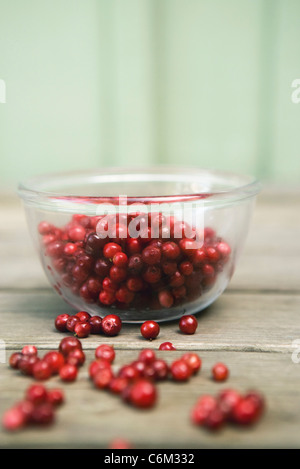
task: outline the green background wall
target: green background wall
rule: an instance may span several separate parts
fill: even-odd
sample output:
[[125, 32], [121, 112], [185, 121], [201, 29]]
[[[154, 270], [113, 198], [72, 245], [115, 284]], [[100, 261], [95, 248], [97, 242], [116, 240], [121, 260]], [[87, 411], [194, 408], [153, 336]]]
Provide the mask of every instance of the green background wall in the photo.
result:
[[300, 77], [300, 0], [0, 0], [0, 78], [6, 83], [6, 104], [0, 103], [0, 181], [2, 188], [14, 189], [18, 181], [27, 176], [44, 172], [120, 165], [170, 163], [232, 170], [252, 174], [264, 179], [291, 184], [300, 182], [300, 104], [292, 102], [292, 81]]

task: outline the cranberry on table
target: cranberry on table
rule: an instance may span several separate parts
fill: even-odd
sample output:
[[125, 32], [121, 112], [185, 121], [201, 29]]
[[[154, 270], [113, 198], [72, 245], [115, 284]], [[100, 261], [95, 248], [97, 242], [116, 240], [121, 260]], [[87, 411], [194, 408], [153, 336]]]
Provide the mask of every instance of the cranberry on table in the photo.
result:
[[91, 332], [91, 326], [89, 322], [78, 322], [80, 323], [76, 324], [74, 328], [74, 332], [78, 338], [85, 338], [89, 336]]
[[37, 355], [38, 353], [37, 347], [33, 345], [26, 345], [22, 348], [21, 353], [24, 355]]
[[140, 379], [135, 382], [131, 385], [130, 391], [129, 400], [132, 405], [139, 408], [150, 408], [154, 406], [157, 400], [157, 393], [156, 386], [151, 382], [144, 379]]
[[65, 398], [64, 393], [61, 389], [57, 388], [53, 389], [51, 389], [47, 391], [47, 399], [49, 403], [55, 407], [57, 407], [61, 405], [64, 402]]
[[9, 366], [14, 369], [18, 369], [19, 367], [19, 363], [23, 355], [21, 352], [15, 352], [11, 354], [9, 358]]
[[66, 326], [67, 331], [72, 332], [76, 331], [75, 330], [75, 326], [81, 322], [79, 317], [72, 315], [67, 319]]
[[156, 358], [156, 355], [154, 350], [149, 348], [146, 348], [140, 351], [138, 358], [139, 360], [147, 364], [151, 364], [155, 362]]
[[39, 360], [38, 362], [34, 364], [32, 371], [32, 372], [34, 379], [39, 380], [46, 380], [50, 378], [52, 374], [52, 370], [49, 364], [46, 360]]
[[95, 351], [95, 355], [96, 359], [104, 359], [110, 362], [111, 363], [114, 361], [115, 357], [115, 351], [113, 347], [109, 345], [105, 344], [102, 344], [98, 346]]
[[172, 351], [176, 350], [175, 346], [170, 342], [164, 342], [160, 344], [159, 349], [160, 350], [168, 351]]
[[89, 375], [89, 376], [92, 380], [93, 378], [99, 370], [106, 368], [111, 368], [111, 363], [108, 361], [104, 359], [98, 359], [94, 360], [90, 363], [88, 371]]
[[102, 331], [102, 318], [99, 316], [92, 316], [89, 321], [89, 322], [91, 326], [91, 334], [100, 334]]
[[193, 374], [195, 374], [200, 370], [202, 365], [202, 361], [198, 354], [192, 352], [188, 352], [184, 354], [183, 354], [181, 358], [185, 361], [191, 369]]
[[229, 370], [227, 366], [223, 363], [219, 362], [212, 367], [212, 376], [215, 381], [224, 381], [228, 378], [229, 374]]
[[39, 357], [35, 355], [22, 355], [22, 356], [18, 363], [18, 368], [24, 375], [31, 376], [33, 375], [33, 369], [36, 363], [40, 361]]
[[122, 326], [122, 322], [119, 316], [117, 315], [112, 314], [105, 316], [102, 320], [102, 332], [107, 336], [115, 336], [119, 334], [121, 330]]
[[47, 425], [53, 422], [55, 417], [55, 415], [53, 407], [50, 403], [43, 403], [39, 405], [34, 407], [32, 414], [32, 422], [39, 425]]
[[68, 355], [66, 359], [66, 363], [71, 364], [77, 367], [79, 367], [83, 365], [85, 361], [85, 352], [84, 354], [83, 350], [77, 349], [72, 351], [68, 354]]
[[91, 314], [85, 311], [80, 311], [75, 314], [75, 317], [77, 317], [81, 320], [79, 321], [85, 322], [89, 321], [91, 317]]
[[64, 365], [65, 361], [65, 358], [62, 353], [61, 353], [57, 351], [49, 351], [44, 355], [43, 360], [47, 362], [49, 365], [51, 369], [51, 371], [53, 375], [58, 373], [60, 368]]
[[25, 395], [25, 398], [35, 404], [39, 404], [48, 400], [48, 392], [44, 385], [38, 384], [33, 384], [27, 388]]
[[98, 370], [93, 377], [93, 382], [95, 386], [99, 389], [103, 389], [108, 388], [110, 383], [114, 376], [112, 370], [112, 369], [107, 367], [102, 369]]
[[146, 321], [141, 325], [141, 326], [140, 330], [143, 337], [148, 340], [152, 340], [156, 338], [159, 334], [160, 330], [160, 326], [159, 325], [156, 321], [150, 320]]
[[5, 412], [2, 418], [2, 425], [6, 431], [16, 431], [21, 429], [26, 424], [26, 420], [24, 414], [21, 409], [16, 406], [16, 407], [11, 408], [6, 411]]
[[72, 382], [76, 380], [78, 373], [78, 369], [75, 365], [66, 363], [66, 364], [61, 367], [59, 371], [59, 375], [61, 379], [62, 380], [66, 382]]
[[187, 363], [187, 362], [182, 359], [178, 359], [173, 362], [170, 366], [170, 372], [172, 377], [174, 381], [178, 381], [181, 382], [189, 380], [190, 377], [192, 373], [192, 371], [190, 367]]
[[67, 320], [69, 319], [70, 315], [65, 313], [66, 314], [61, 314], [56, 317], [55, 322], [55, 327], [58, 331], [62, 332], [66, 332], [67, 330]]
[[80, 349], [82, 349], [82, 345], [79, 339], [75, 337], [66, 337], [62, 339], [59, 345], [59, 350], [62, 354], [62, 355], [66, 356], [72, 351], [79, 348]]
[[194, 315], [185, 315], [183, 316], [182, 316], [179, 322], [179, 325], [180, 331], [184, 333], [185, 334], [193, 334], [195, 333], [198, 326], [198, 322]]

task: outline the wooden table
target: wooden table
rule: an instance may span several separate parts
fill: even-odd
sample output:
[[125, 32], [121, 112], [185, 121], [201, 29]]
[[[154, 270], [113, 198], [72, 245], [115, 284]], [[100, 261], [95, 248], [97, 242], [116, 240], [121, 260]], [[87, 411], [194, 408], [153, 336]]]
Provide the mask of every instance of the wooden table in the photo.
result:
[[[197, 333], [192, 336], [181, 335], [177, 329], [177, 323], [162, 324], [159, 340], [146, 344], [140, 335], [138, 325], [124, 326], [119, 336], [110, 340], [101, 336], [91, 336], [82, 340], [88, 363], [92, 360], [95, 348], [98, 344], [108, 342], [115, 346], [117, 367], [136, 358], [139, 351], [147, 345], [157, 349], [160, 342], [171, 341], [178, 347], [176, 352], [157, 352], [169, 362], [187, 350], [198, 351], [203, 361], [201, 373], [185, 384], [163, 383], [159, 384], [159, 402], [151, 411], [138, 411], [123, 404], [119, 398], [94, 388], [88, 378], [87, 363], [80, 371], [77, 382], [66, 385], [56, 377], [47, 382], [48, 387], [62, 386], [66, 394], [66, 404], [58, 410], [56, 423], [48, 428], [29, 428], [17, 433], [0, 432], [0, 448], [107, 448], [115, 437], [128, 438], [134, 448], [166, 449], [171, 448], [281, 448], [300, 447], [300, 364], [295, 341], [300, 341], [300, 193], [298, 189], [285, 192], [266, 188], [259, 196], [246, 246], [230, 285], [224, 294], [210, 307], [198, 316], [199, 322]], [[0, 207], [0, 257], [1, 261], [0, 278], [0, 332], [2, 361], [0, 368], [0, 414], [22, 397], [25, 390], [32, 380], [9, 368], [7, 362], [10, 354], [31, 343], [37, 345], [41, 354], [51, 349], [56, 349], [63, 335], [54, 329], [53, 322], [57, 314], [71, 311], [69, 307], [50, 289], [29, 237], [22, 208], [18, 200], [2, 197]], [[254, 428], [237, 428], [228, 425], [219, 432], [213, 434], [191, 424], [189, 418], [190, 411], [198, 396], [204, 393], [215, 393], [226, 387], [233, 387], [243, 391], [253, 387], [264, 393], [267, 403], [267, 412]], [[230, 367], [230, 379], [224, 384], [212, 382], [209, 371], [216, 361], [223, 361]]]

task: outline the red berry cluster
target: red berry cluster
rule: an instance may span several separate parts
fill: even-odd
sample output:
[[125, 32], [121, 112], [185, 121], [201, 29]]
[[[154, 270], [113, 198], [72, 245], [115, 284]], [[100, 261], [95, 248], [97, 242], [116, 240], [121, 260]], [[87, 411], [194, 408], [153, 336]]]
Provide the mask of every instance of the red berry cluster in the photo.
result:
[[24, 398], [6, 411], [2, 418], [2, 422], [3, 428], [9, 431], [14, 431], [19, 430], [29, 425], [48, 425], [54, 422], [56, 409], [64, 402], [64, 392], [60, 389], [46, 389], [46, 387], [41, 384], [33, 384], [26, 389]]
[[65, 337], [60, 343], [57, 351], [55, 350], [47, 352], [43, 357], [39, 357], [37, 348], [33, 345], [28, 345], [24, 346], [21, 352], [16, 352], [11, 355], [9, 359], [9, 364], [11, 368], [19, 370], [22, 374], [33, 377], [36, 381], [42, 381], [50, 379], [51, 376], [59, 374], [60, 378], [64, 381], [73, 381], [76, 379], [78, 372], [78, 368], [84, 364], [85, 360], [85, 355], [82, 349], [81, 343], [77, 337]]
[[193, 408], [191, 414], [191, 419], [194, 424], [205, 427], [211, 430], [218, 430], [227, 422], [228, 422], [240, 425], [251, 425], [258, 421], [262, 414], [265, 406], [264, 399], [262, 395], [256, 391], [250, 391], [243, 395], [234, 389], [227, 389], [223, 390], [215, 396], [208, 394], [200, 397]]
[[122, 327], [122, 322], [118, 315], [113, 314], [107, 315], [103, 318], [97, 315], [93, 316], [85, 311], [80, 311], [74, 315], [64, 314], [58, 315], [55, 320], [55, 328], [61, 332], [72, 332], [79, 338], [85, 338], [92, 334], [102, 334], [108, 336], [114, 336], [118, 335]]
[[[39, 223], [38, 230], [42, 238], [42, 244], [45, 255], [51, 259], [52, 265], [48, 265], [49, 272], [55, 277], [54, 271], [60, 276], [59, 281], [54, 284], [56, 289], [61, 295], [63, 288], [68, 288], [75, 295], [80, 296], [85, 303], [109, 307], [113, 305], [121, 309], [129, 307], [138, 310], [147, 307], [154, 310], [176, 306], [195, 300], [214, 285], [218, 274], [222, 271], [231, 254], [231, 248], [212, 228], [206, 227], [204, 231], [204, 242], [201, 248], [192, 247], [193, 233], [187, 238], [185, 233], [192, 233], [191, 228], [185, 223], [158, 213], [142, 216], [141, 214], [119, 215], [111, 234], [105, 238], [99, 237], [99, 226], [104, 229], [108, 222], [106, 217], [77, 214], [63, 227], [59, 228], [45, 221]], [[139, 226], [146, 226], [145, 231], [135, 238], [130, 236], [129, 224], [133, 221]], [[153, 220], [158, 229], [153, 231]]]
[[149, 408], [154, 406], [157, 400], [158, 395], [156, 383], [170, 378], [175, 381], [186, 381], [200, 370], [202, 362], [199, 356], [195, 353], [184, 353], [181, 358], [173, 361], [169, 367], [165, 360], [157, 358], [154, 349], [143, 349], [139, 354], [136, 360], [124, 365], [114, 372], [112, 365], [115, 358], [115, 354], [114, 350], [111, 346], [102, 344], [96, 349], [95, 358], [90, 364], [89, 369], [89, 375], [93, 382], [96, 388], [108, 390], [111, 393], [119, 395], [123, 401], [136, 407], [141, 408]]

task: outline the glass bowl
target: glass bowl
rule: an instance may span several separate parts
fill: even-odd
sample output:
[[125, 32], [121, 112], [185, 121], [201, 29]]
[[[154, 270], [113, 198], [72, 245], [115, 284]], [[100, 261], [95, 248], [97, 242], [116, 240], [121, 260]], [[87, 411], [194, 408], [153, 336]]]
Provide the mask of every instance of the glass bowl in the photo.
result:
[[143, 169], [134, 168], [110, 169], [39, 176], [20, 184], [18, 191], [24, 203], [28, 225], [46, 275], [55, 291], [71, 306], [102, 317], [111, 313], [118, 314], [124, 322], [143, 322], [149, 319], [160, 321], [175, 319], [185, 314], [198, 313], [218, 298], [228, 285], [246, 238], [256, 196], [259, 190], [259, 182], [249, 177], [224, 172], [178, 167], [159, 167]]

